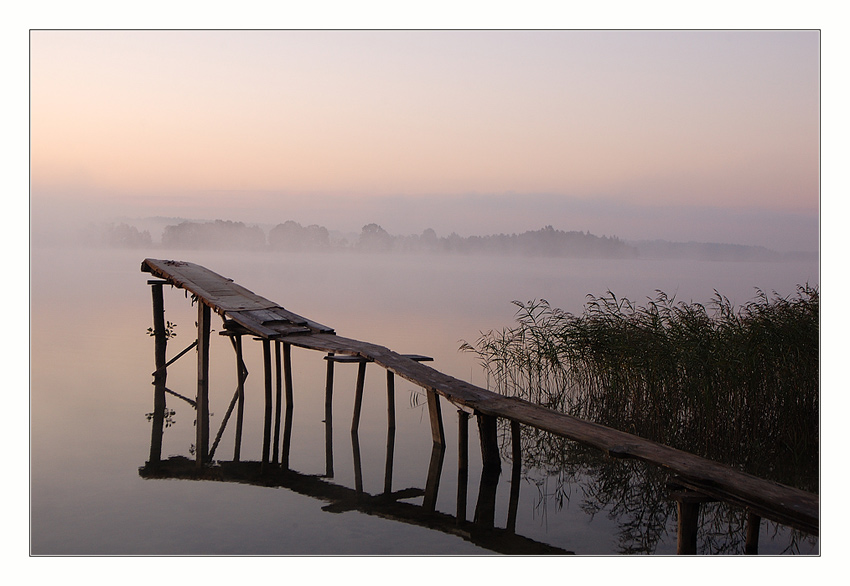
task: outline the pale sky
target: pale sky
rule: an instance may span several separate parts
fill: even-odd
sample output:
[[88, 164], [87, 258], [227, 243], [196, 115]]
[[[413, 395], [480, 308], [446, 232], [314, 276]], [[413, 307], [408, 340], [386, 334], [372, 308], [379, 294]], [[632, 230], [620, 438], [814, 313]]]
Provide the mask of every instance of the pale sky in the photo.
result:
[[391, 233], [417, 233], [430, 226], [439, 232], [484, 233], [554, 227], [633, 238], [679, 238], [678, 232], [704, 240], [811, 249], [818, 243], [820, 132], [820, 33], [815, 30], [658, 31], [63, 31], [31, 31], [31, 195], [34, 215], [47, 208], [142, 216], [174, 216], [276, 223], [289, 219], [353, 230], [370, 221], [384, 222]]

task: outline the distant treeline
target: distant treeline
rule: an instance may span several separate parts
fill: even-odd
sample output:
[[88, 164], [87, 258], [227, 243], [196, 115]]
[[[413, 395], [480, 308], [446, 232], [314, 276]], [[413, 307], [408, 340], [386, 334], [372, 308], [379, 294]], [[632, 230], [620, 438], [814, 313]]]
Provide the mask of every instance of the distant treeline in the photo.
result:
[[[373, 252], [444, 253], [471, 254], [510, 254], [534, 256], [587, 257], [606, 258], [635, 258], [638, 254], [636, 249], [615, 237], [596, 236], [587, 232], [555, 230], [551, 225], [540, 230], [521, 233], [463, 237], [455, 233], [440, 238], [430, 227], [418, 235], [392, 235], [375, 222], [365, 225], [357, 238], [352, 241], [343, 237], [333, 237], [327, 228], [317, 225], [304, 226], [292, 220], [273, 226], [266, 235], [261, 227], [232, 221], [216, 220], [212, 222], [185, 221], [164, 227], [161, 242], [161, 248], [202, 249], [269, 250], [290, 252], [348, 250]], [[152, 247], [150, 232], [122, 223], [96, 226], [89, 226], [84, 239], [88, 244], [115, 247]]]
[[[343, 250], [379, 252], [477, 254], [588, 258], [620, 258], [681, 259], [727, 261], [770, 261], [817, 258], [817, 253], [781, 253], [757, 246], [690, 242], [686, 243], [661, 241], [626, 242], [616, 237], [598, 236], [586, 232], [557, 230], [550, 225], [538, 230], [520, 233], [462, 237], [454, 232], [441, 238], [431, 227], [416, 235], [392, 235], [376, 223], [364, 225], [359, 235], [342, 236], [316, 224], [305, 226], [291, 220], [275, 225], [266, 233], [260, 226], [231, 221], [217, 220], [211, 222], [187, 221], [165, 225], [159, 247], [171, 249], [305, 251], [338, 251]], [[83, 235], [83, 241], [90, 245], [129, 248], [148, 248], [156, 246], [148, 230], [141, 230], [126, 223], [89, 225]]]

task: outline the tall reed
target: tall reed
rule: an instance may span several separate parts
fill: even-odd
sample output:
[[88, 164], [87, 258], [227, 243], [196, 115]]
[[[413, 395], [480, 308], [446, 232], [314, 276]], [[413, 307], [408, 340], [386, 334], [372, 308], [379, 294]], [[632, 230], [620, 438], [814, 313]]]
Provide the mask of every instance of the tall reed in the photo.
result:
[[818, 488], [819, 416], [819, 289], [804, 285], [792, 297], [770, 296], [759, 290], [755, 298], [738, 309], [717, 292], [709, 305], [679, 302], [660, 291], [642, 307], [609, 292], [600, 297], [589, 296], [582, 315], [577, 316], [550, 306], [546, 300], [513, 303], [517, 306], [516, 326], [482, 334], [474, 344], [464, 342], [461, 349], [477, 354], [494, 391], [524, 399], [741, 468], [754, 474], [816, 492]]

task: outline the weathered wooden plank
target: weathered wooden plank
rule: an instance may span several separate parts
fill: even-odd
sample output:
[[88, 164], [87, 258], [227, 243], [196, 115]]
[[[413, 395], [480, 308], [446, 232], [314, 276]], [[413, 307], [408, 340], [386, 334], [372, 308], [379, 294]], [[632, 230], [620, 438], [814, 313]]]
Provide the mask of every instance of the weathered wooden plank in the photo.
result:
[[[200, 265], [183, 261], [145, 259], [140, 269], [167, 281], [171, 284], [190, 291], [204, 303], [221, 315], [227, 314], [235, 319], [235, 312], [272, 310], [274, 315], [270, 319], [287, 321], [293, 324], [303, 326], [317, 332], [332, 333], [332, 328], [307, 319], [281, 307], [276, 303], [258, 295], [228, 278], [222, 276]], [[298, 333], [304, 330], [279, 332], [272, 330], [255, 329], [254, 321], [259, 321], [261, 326], [263, 320], [254, 320], [249, 317], [243, 318], [248, 324], [237, 318], [236, 321], [252, 329], [252, 333], [265, 337]]]
[[172, 284], [190, 291], [219, 313], [229, 311], [239, 311], [249, 309], [262, 309], [278, 305], [262, 297], [226, 278], [200, 265], [183, 261], [145, 259], [142, 264], [142, 271], [148, 272], [167, 281]]

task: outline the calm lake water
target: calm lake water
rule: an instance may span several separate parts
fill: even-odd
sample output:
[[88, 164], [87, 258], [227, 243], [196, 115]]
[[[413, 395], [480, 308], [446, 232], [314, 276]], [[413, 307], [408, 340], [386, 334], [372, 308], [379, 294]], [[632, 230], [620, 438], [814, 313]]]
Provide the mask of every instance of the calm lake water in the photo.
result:
[[[325, 500], [295, 490], [223, 482], [145, 479], [138, 472], [149, 456], [151, 429], [145, 415], [152, 410], [153, 339], [145, 331], [152, 325], [151, 294], [139, 264], [146, 257], [195, 261], [296, 312], [334, 328], [337, 334], [435, 358], [432, 367], [483, 387], [487, 383], [473, 355], [458, 352], [461, 340], [475, 341], [482, 332], [512, 324], [515, 300], [547, 299], [552, 305], [579, 314], [587, 294], [602, 295], [608, 290], [642, 304], [657, 288], [684, 301], [710, 302], [715, 289], [738, 305], [754, 298], [755, 287], [791, 296], [799, 283], [818, 284], [816, 262], [752, 263], [336, 254], [291, 254], [142, 250], [75, 250], [35, 247], [31, 252], [31, 552], [36, 555], [113, 554], [336, 554], [493, 554], [486, 544], [439, 527], [431, 528], [353, 510], [334, 510]], [[567, 480], [556, 470], [523, 470], [515, 530], [527, 543], [548, 545], [579, 554], [616, 554], [634, 550], [673, 555], [676, 549], [675, 519], [643, 531], [639, 514], [613, 499], [600, 498], [600, 480], [585, 471]], [[326, 481], [353, 490], [359, 480], [370, 495], [383, 492], [387, 460], [386, 381], [383, 369], [369, 365], [357, 446], [349, 432], [357, 367], [343, 364], [336, 367], [334, 403], [334, 476]], [[323, 353], [293, 348], [294, 406], [290, 468], [305, 475], [325, 474], [324, 377]], [[431, 435], [424, 399], [414, 385], [396, 378], [397, 427], [393, 443], [392, 490], [425, 487], [431, 461]], [[261, 344], [245, 337], [246, 413], [241, 459], [260, 460], [262, 440], [263, 374]], [[236, 387], [235, 355], [226, 338], [217, 335], [222, 321], [214, 314], [211, 356], [211, 436], [217, 431]], [[442, 402], [447, 441], [435, 510], [449, 517], [457, 508], [457, 419], [452, 405]], [[169, 358], [193, 342], [196, 310], [180, 289], [165, 288], [166, 319], [176, 324], [177, 337], [168, 343]], [[174, 422], [164, 433], [163, 455], [189, 455], [194, 439], [194, 411], [187, 403], [168, 396]], [[761, 529], [760, 553], [818, 553], [818, 539], [803, 539], [784, 528], [765, 523]], [[478, 497], [481, 468], [475, 421], [471, 421], [467, 518], [471, 521]], [[168, 369], [168, 388], [194, 398], [194, 351]], [[505, 528], [510, 501], [510, 462], [505, 460], [496, 490], [495, 527]], [[727, 553], [722, 528], [700, 539], [702, 551]], [[233, 451], [232, 423], [224, 434], [215, 459], [231, 459]], [[423, 496], [413, 496], [404, 502], [422, 504]], [[360, 471], [356, 475], [355, 456], [359, 451]]]

